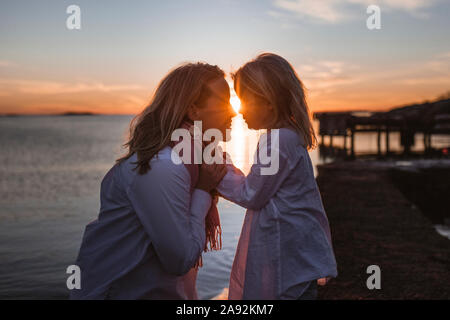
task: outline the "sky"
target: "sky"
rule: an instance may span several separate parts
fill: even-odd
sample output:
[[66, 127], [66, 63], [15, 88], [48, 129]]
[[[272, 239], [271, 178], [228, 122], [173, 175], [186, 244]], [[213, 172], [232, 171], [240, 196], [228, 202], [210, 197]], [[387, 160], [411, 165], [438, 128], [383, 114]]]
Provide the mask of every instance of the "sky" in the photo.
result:
[[[170, 70], [184, 62], [201, 61], [219, 65], [225, 72], [230, 73], [262, 52], [271, 52], [281, 55], [291, 63], [306, 86], [309, 106], [312, 112], [351, 110], [367, 110], [380, 111], [407, 104], [431, 100], [450, 90], [450, 0], [257, 0], [121, 1], [1, 0], [0, 8], [0, 114], [50, 114], [71, 111], [117, 114], [135, 114], [143, 109], [149, 101], [158, 83]], [[65, 22], [70, 15], [65, 11], [69, 5], [78, 5], [81, 13], [81, 30], [69, 30]], [[380, 7], [381, 29], [368, 30], [365, 22], [371, 14], [365, 11], [371, 3]]]

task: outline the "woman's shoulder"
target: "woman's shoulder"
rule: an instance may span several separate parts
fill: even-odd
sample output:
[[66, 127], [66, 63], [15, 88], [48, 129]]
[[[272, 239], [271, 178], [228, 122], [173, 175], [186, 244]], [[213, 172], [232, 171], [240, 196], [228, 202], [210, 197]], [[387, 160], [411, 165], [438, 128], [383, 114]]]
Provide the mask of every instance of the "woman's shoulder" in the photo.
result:
[[124, 161], [121, 165], [122, 169], [121, 172], [132, 177], [136, 178], [138, 175], [143, 177], [139, 178], [146, 178], [165, 177], [169, 178], [170, 176], [175, 175], [183, 178], [184, 179], [188, 178], [189, 173], [188, 172], [178, 155], [176, 153], [172, 153], [172, 149], [170, 146], [166, 146], [157, 153], [150, 161], [150, 169], [143, 175], [139, 175], [136, 168], [137, 156], [138, 155], [134, 154], [129, 158]]

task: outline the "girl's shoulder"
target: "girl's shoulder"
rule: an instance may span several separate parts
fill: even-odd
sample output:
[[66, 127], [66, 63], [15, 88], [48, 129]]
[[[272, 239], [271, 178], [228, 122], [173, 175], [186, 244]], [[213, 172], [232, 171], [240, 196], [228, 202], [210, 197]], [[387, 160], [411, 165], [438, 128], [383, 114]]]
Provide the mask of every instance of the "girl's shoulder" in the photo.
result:
[[293, 128], [279, 128], [279, 137], [280, 153], [284, 154], [289, 160], [290, 166], [294, 167], [297, 163], [303, 159], [308, 156], [308, 152], [305, 146], [304, 138]]
[[293, 128], [287, 127], [282, 128], [269, 130], [260, 136], [258, 143], [260, 145], [267, 145], [271, 148], [276, 148], [280, 149], [280, 151], [298, 148], [306, 150], [306, 145], [302, 136]]
[[259, 148], [261, 149], [267, 148], [271, 150], [270, 153], [277, 152], [279, 156], [285, 158], [292, 169], [301, 159], [305, 157], [308, 153], [305, 147], [304, 141], [300, 135], [292, 128], [284, 127], [277, 129], [273, 129], [269, 131], [262, 135], [259, 144]]
[[279, 135], [280, 145], [284, 146], [288, 148], [301, 148], [305, 149], [305, 145], [306, 145], [303, 138], [294, 128], [288, 127], [284, 127], [279, 129]]

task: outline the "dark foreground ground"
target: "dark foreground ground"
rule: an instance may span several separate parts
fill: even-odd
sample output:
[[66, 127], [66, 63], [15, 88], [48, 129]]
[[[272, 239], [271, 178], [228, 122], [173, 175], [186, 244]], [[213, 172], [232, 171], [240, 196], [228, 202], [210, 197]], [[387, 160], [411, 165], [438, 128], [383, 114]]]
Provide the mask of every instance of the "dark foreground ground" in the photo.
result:
[[[317, 180], [322, 196], [323, 203], [330, 222], [339, 275], [325, 286], [319, 288], [319, 299], [450, 299], [450, 240], [435, 233], [431, 219], [418, 206], [413, 204], [410, 196], [400, 190], [405, 182], [392, 180], [398, 176], [393, 174], [386, 164], [358, 160], [328, 164], [320, 166]], [[368, 265], [378, 265], [381, 270], [381, 290], [369, 290], [366, 285], [366, 280], [370, 275], [365, 272]], [[449, 174], [448, 168], [444, 175], [440, 173], [432, 178], [440, 185], [439, 193], [447, 193], [449, 182], [443, 182]], [[436, 194], [432, 189], [435, 185], [433, 181], [429, 181], [427, 188]], [[448, 194], [440, 205], [441, 209], [450, 198]]]

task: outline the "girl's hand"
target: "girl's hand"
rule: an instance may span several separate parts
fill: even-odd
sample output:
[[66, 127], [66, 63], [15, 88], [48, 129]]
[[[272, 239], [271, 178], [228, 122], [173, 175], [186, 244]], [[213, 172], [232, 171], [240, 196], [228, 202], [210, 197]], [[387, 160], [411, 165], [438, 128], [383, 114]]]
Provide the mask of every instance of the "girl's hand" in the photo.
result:
[[328, 277], [325, 277], [327, 278], [321, 278], [317, 280], [317, 284], [321, 286], [327, 285], [325, 284], [332, 278]]

